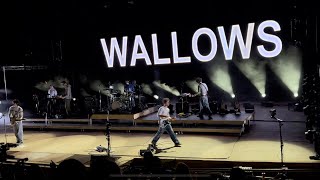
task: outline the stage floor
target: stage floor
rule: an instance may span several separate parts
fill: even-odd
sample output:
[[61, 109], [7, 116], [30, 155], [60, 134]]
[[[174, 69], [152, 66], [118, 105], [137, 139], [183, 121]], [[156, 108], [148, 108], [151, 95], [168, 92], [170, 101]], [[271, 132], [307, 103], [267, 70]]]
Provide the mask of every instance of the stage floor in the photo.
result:
[[[241, 162], [280, 162], [280, 154], [279, 131], [278, 123], [270, 120], [267, 115], [258, 114], [258, 120], [251, 122], [251, 131], [240, 137], [228, 136], [219, 136], [199, 134], [179, 134], [178, 137], [182, 144], [182, 147], [174, 147], [168, 135], [164, 134], [159, 141], [157, 146], [164, 151], [156, 155], [163, 159], [211, 160], [216, 161]], [[58, 163], [67, 158], [76, 158], [88, 165], [92, 154], [102, 154], [93, 150], [97, 145], [106, 145], [106, 138], [102, 132], [72, 132], [50, 131], [26, 131], [24, 137], [24, 145], [9, 150], [9, 154], [16, 156], [16, 158], [23, 158], [28, 157], [30, 162], [34, 162], [47, 164], [53, 161]], [[302, 119], [295, 121], [285, 121], [283, 127], [284, 149], [284, 161], [294, 163], [320, 163], [320, 161], [309, 160], [309, 156], [315, 154], [313, 145], [306, 140], [304, 135], [305, 127], [305, 123], [303, 113], [291, 112], [287, 111], [285, 107], [281, 107], [278, 112], [286, 112], [287, 117], [283, 118], [290, 120], [298, 116]], [[139, 157], [139, 149], [146, 149], [156, 131], [147, 133], [126, 133], [112, 132], [111, 137], [112, 155], [120, 158], [116, 161], [121, 165], [135, 158]], [[8, 130], [7, 141], [12, 143], [16, 141], [11, 128]], [[0, 135], [0, 142], [6, 142], [2, 125]], [[269, 119], [262, 119], [263, 116]], [[264, 109], [257, 109], [259, 111]]]
[[[258, 131], [246, 134], [240, 138], [229, 136], [195, 135], [177, 135], [182, 144], [182, 147], [174, 147], [167, 133], [161, 137], [158, 144], [160, 149], [164, 149], [164, 151], [156, 155], [161, 158], [199, 160], [234, 161], [267, 162], [280, 162], [280, 148], [277, 131], [277, 124], [270, 122], [256, 122], [254, 126], [274, 126], [273, 129], [261, 129]], [[25, 133], [25, 143], [20, 147], [10, 149], [10, 154], [20, 158], [28, 157], [30, 162], [45, 163], [50, 163], [51, 160], [58, 163], [64, 159], [72, 157], [80, 160], [88, 165], [91, 154], [101, 154], [94, 151], [95, 146], [106, 144], [105, 136], [101, 133], [93, 132], [31, 132], [29, 131]], [[121, 164], [139, 156], [139, 150], [147, 147], [153, 137], [153, 133], [112, 133], [111, 137], [112, 155], [121, 157], [117, 162]], [[313, 145], [303, 139], [297, 139], [293, 140], [284, 133], [284, 158], [285, 162], [291, 162], [318, 163], [318, 161], [311, 161], [308, 157], [314, 154]], [[8, 142], [14, 142], [15, 138], [9, 129]], [[289, 126], [297, 127], [301, 125], [292, 122]], [[5, 142], [4, 135], [2, 132], [0, 141]], [[295, 138], [300, 134], [294, 134]], [[273, 123], [267, 125], [264, 123]]]

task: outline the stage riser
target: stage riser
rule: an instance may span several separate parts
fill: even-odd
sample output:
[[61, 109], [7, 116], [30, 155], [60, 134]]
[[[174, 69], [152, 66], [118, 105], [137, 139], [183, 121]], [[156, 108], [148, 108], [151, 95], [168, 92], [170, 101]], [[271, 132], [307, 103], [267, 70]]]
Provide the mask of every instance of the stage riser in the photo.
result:
[[[218, 129], [208, 128], [174, 128], [174, 131], [178, 133], [213, 133], [229, 135], [237, 135], [237, 136], [242, 133], [242, 129], [240, 128], [229, 128], [231, 129], [225, 128]], [[66, 131], [104, 131], [107, 129], [104, 127], [94, 127], [90, 126], [86, 127], [64, 126], [49, 126], [45, 127], [33, 126], [26, 126], [25, 125], [24, 130], [30, 130], [35, 131], [33, 130], [48, 131], [53, 130]], [[150, 132], [155, 133], [158, 129], [158, 127], [111, 127], [111, 131], [135, 132]]]
[[[247, 124], [244, 120], [244, 122], [235, 121], [235, 122], [226, 121], [208, 122], [197, 121], [199, 122], [188, 121], [178, 122], [180, 121], [176, 121], [171, 123], [173, 124], [171, 125], [178, 126], [199, 126], [197, 125], [203, 126], [201, 125], [210, 126], [242, 126], [243, 124]], [[158, 121], [138, 121], [123, 120], [120, 122], [116, 120], [112, 121], [111, 119], [110, 121], [112, 124], [127, 125], [129, 126], [134, 124], [137, 125], [141, 125], [158, 126]], [[90, 124], [89, 121], [49, 121], [49, 124], [59, 124], [63, 123], [67, 125], [68, 124], [79, 124], [86, 125]], [[27, 121], [29, 122], [25, 122], [25, 124], [39, 124], [37, 125], [45, 124], [45, 121], [37, 121], [35, 122], [31, 121]], [[93, 121], [92, 124], [95, 125], [103, 125], [107, 122], [104, 120], [100, 120], [102, 121]]]
[[90, 119], [95, 120], [107, 119], [128, 120], [134, 120], [139, 118], [142, 117], [146, 116], [155, 112], [158, 110], [159, 106], [154, 106], [156, 107], [151, 107], [138, 113], [132, 114], [93, 114], [90, 118]]
[[[172, 121], [172, 125], [175, 131], [181, 133], [187, 132], [194, 133], [210, 133], [233, 134], [241, 135], [244, 132], [249, 130], [250, 125], [250, 121], [254, 119], [254, 113], [250, 114], [242, 114], [242, 116], [229, 116], [231, 115], [223, 116], [215, 116], [216, 119], [210, 120], [199, 120], [195, 115], [188, 118], [182, 118]], [[106, 127], [106, 122], [105, 115], [101, 114], [97, 114], [93, 116], [97, 119], [29, 119], [25, 121], [24, 125], [24, 129], [41, 130], [62, 130], [68, 131], [72, 130], [89, 131], [105, 131]], [[112, 124], [111, 129], [112, 131], [139, 132], [156, 132], [158, 129], [158, 122], [156, 114], [150, 114], [150, 116], [144, 117], [138, 117], [142, 119], [134, 119], [134, 117], [128, 119], [124, 119], [127, 115], [116, 115], [123, 119], [111, 119], [108, 121]], [[146, 110], [145, 113], [149, 113], [154, 111], [157, 109], [154, 107]]]

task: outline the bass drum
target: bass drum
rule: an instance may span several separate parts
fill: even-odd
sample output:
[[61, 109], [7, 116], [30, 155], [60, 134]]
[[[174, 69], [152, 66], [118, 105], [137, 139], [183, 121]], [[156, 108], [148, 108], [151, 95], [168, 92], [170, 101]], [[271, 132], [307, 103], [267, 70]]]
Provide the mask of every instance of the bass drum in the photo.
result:
[[111, 103], [113, 104], [111, 106], [112, 110], [122, 110], [126, 108], [125, 104], [119, 101], [115, 101]]

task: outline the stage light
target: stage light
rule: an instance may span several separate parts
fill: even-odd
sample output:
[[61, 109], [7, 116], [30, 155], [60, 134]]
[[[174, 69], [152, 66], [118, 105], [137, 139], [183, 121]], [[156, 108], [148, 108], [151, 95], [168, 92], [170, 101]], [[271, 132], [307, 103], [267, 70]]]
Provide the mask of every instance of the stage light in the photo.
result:
[[159, 96], [158, 95], [154, 95], [153, 97], [158, 100], [159, 98]]
[[76, 98], [74, 98], [71, 100], [76, 101]]
[[85, 89], [81, 88], [80, 90], [80, 94], [85, 97], [91, 96]]
[[302, 61], [302, 56], [298, 48], [296, 47], [291, 46], [286, 50], [276, 59], [272, 61], [269, 61], [269, 66], [270, 64], [271, 69], [281, 80], [292, 93], [293, 94], [297, 93], [299, 91], [301, 74], [302, 68], [302, 64], [301, 59]]
[[266, 78], [265, 62], [260, 62], [257, 60], [251, 59], [247, 59], [249, 60], [241, 61], [234, 61], [239, 70], [245, 75], [245, 77], [249, 79], [250, 81], [259, 92], [261, 95], [265, 94]]
[[48, 90], [50, 86], [51, 85], [52, 85], [56, 88], [64, 88], [63, 84], [61, 82], [65, 81], [68, 82], [68, 79], [60, 76], [57, 76], [53, 79], [55, 80], [49, 80], [37, 83], [34, 87], [42, 91], [48, 91]]
[[142, 90], [144, 93], [149, 95], [152, 96], [153, 92], [149, 84], [145, 84], [143, 83], [141, 84]]
[[215, 63], [211, 65], [213, 66], [208, 66], [206, 70], [207, 70], [210, 80], [220, 88], [226, 92], [231, 95], [234, 92], [233, 89], [230, 76], [228, 72], [228, 67], [225, 61], [221, 62], [218, 63], [220, 64]]
[[231, 97], [234, 98], [235, 98], [235, 94], [231, 94]]
[[99, 80], [95, 80], [91, 82], [90, 83], [90, 88], [95, 91], [102, 94], [103, 95], [108, 96], [110, 93], [110, 91], [108, 91], [106, 86]]
[[299, 96], [298, 93], [294, 93], [294, 97], [298, 97]]
[[263, 97], [261, 98], [265, 98], [266, 96], [266, 94], [264, 93], [260, 95]]
[[186, 81], [187, 86], [194, 92], [198, 92], [198, 82], [197, 84], [195, 80], [188, 80], [190, 81]]
[[158, 87], [176, 96], [179, 96], [180, 94], [178, 90], [174, 87], [171, 87], [165, 84], [166, 83], [162, 83], [159, 81], [154, 81], [153, 84]]
[[113, 86], [114, 86], [114, 90], [117, 90], [121, 92], [122, 94], [124, 91], [124, 84], [122, 83], [114, 83]]

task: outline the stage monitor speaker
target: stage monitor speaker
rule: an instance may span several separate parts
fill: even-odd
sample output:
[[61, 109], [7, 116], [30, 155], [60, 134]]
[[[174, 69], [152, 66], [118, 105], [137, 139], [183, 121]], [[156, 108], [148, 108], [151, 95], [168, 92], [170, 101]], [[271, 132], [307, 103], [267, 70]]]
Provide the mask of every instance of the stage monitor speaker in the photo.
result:
[[218, 110], [218, 103], [214, 101], [212, 102], [211, 103], [210, 101], [209, 106], [213, 114], [217, 114]]
[[183, 105], [181, 102], [177, 102], [179, 103], [176, 103], [176, 113], [178, 114], [179, 113], [183, 113], [181, 112], [185, 113], [189, 113], [190, 111], [190, 106], [188, 102], [184, 102]]
[[244, 103], [243, 105], [245, 109], [245, 111], [246, 113], [250, 113], [254, 112], [254, 105], [250, 103]]

